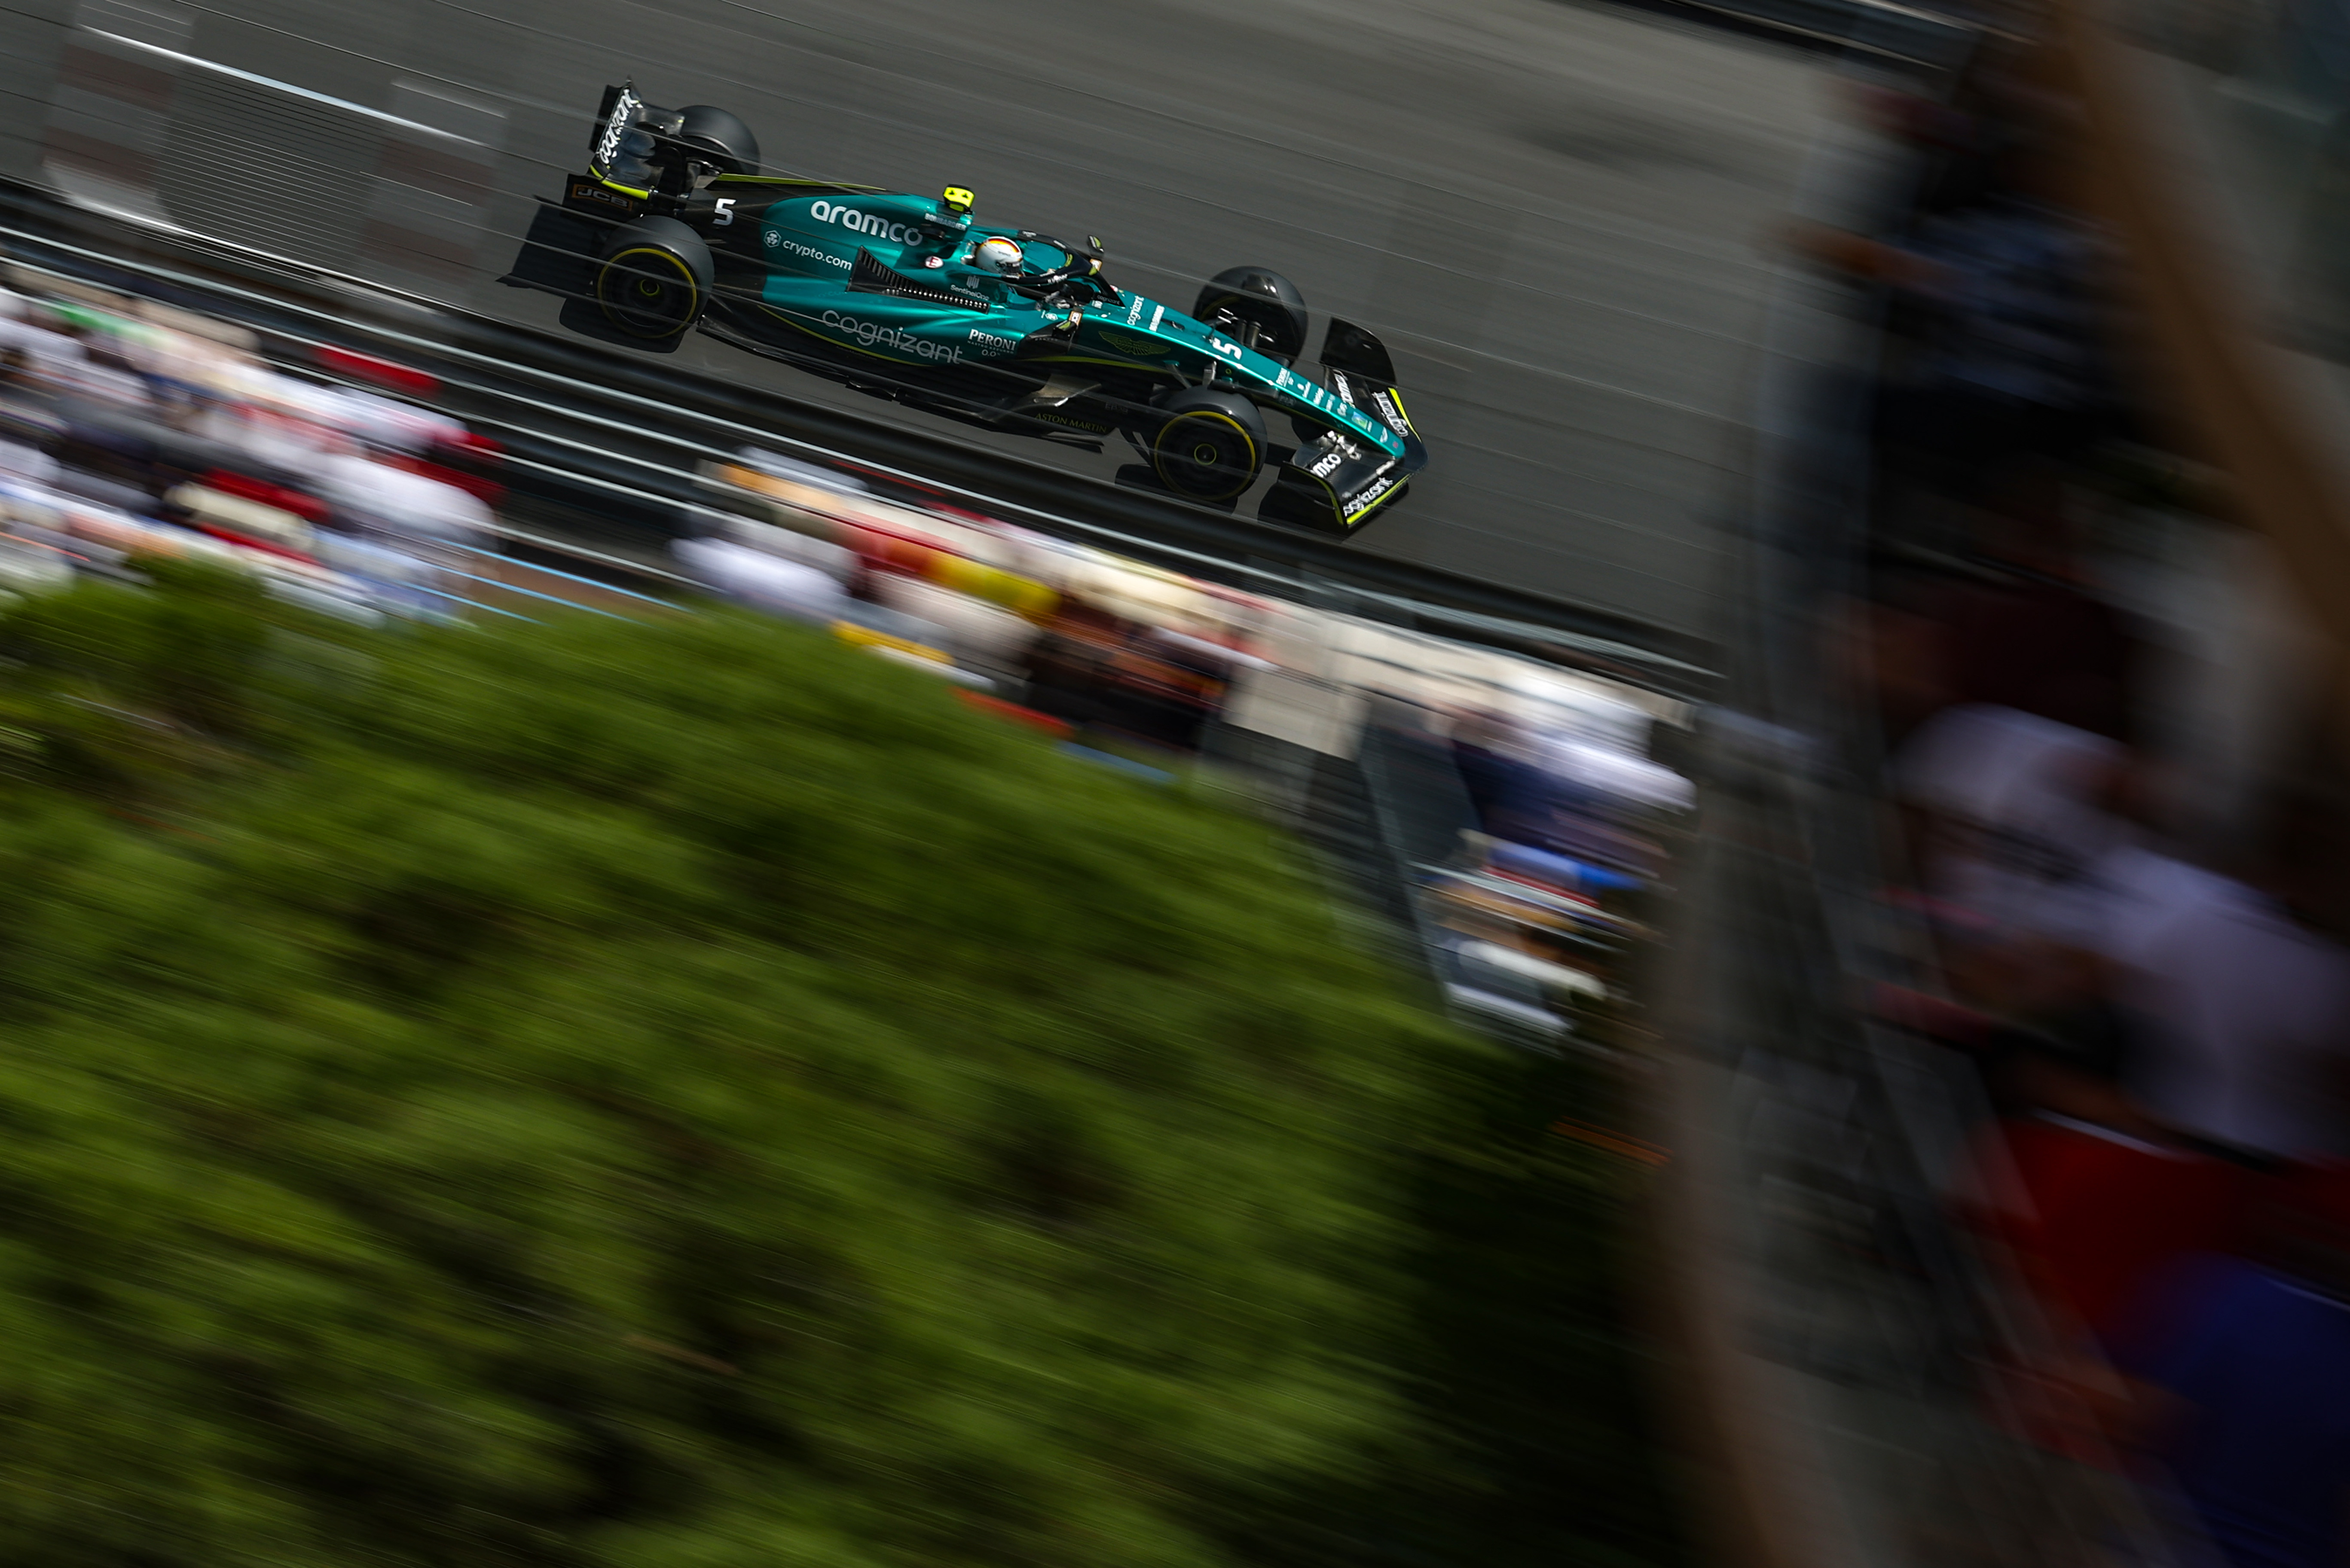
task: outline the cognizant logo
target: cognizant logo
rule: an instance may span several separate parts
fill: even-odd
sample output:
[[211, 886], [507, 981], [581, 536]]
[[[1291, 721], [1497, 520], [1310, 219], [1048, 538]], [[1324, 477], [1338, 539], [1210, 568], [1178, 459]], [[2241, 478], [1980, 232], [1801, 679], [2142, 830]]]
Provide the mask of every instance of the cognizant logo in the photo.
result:
[[898, 223], [862, 211], [819, 200], [810, 204], [810, 217], [819, 222], [837, 223], [856, 232], [902, 244], [914, 243], [920, 235], [920, 226]]
[[827, 309], [821, 317], [826, 326], [855, 339], [861, 346], [868, 348], [880, 347], [930, 359], [951, 363], [961, 362], [962, 346], [930, 342], [891, 327], [851, 317], [834, 309]]

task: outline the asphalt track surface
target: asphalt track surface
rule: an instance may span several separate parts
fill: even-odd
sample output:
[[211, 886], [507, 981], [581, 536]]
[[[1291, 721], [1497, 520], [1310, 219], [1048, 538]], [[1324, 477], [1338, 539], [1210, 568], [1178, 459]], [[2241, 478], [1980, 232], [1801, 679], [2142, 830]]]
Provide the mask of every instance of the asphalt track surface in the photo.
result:
[[[1243, 262], [1272, 265], [1299, 283], [1316, 318], [1341, 314], [1384, 336], [1432, 457], [1407, 500], [1353, 546], [1487, 578], [1690, 634], [1709, 629], [1721, 528], [1737, 503], [1772, 223], [1787, 207], [1831, 94], [1824, 69], [1794, 51], [1655, 17], [1554, 0], [1172, 0], [1110, 5], [1068, 0], [224, 0], [194, 9], [188, 55], [359, 104], [390, 106], [397, 81], [421, 82], [498, 106], [506, 118], [475, 281], [441, 289], [463, 304], [519, 323], [552, 326], [554, 300], [494, 286], [539, 192], [582, 162], [587, 121], [604, 83], [630, 76], [655, 103], [718, 102], [753, 124], [770, 169], [918, 191], [972, 186], [983, 220], [1105, 238], [1116, 281], [1186, 307], [1204, 276]], [[672, 361], [1108, 474], [1122, 452], [1094, 457], [937, 421], [698, 340]], [[37, 94], [42, 42], [73, 18], [66, 0], [36, 0], [16, 12], [5, 88]]]

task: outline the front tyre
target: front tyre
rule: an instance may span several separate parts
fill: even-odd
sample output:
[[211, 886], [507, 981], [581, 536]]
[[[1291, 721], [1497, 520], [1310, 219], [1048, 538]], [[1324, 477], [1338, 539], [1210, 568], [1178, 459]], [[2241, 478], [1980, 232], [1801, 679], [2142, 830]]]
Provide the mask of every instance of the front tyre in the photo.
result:
[[705, 161], [720, 173], [756, 176], [762, 165], [756, 138], [739, 117], [714, 106], [698, 105], [681, 109], [681, 121], [676, 139], [696, 148]]
[[1292, 367], [1306, 347], [1308, 318], [1301, 291], [1290, 280], [1266, 267], [1251, 265], [1230, 269], [1211, 279], [1199, 294], [1192, 318], [1239, 336], [1254, 349]]
[[1263, 461], [1267, 441], [1259, 410], [1243, 396], [1206, 388], [1184, 388], [1160, 400], [1156, 406], [1165, 418], [1151, 440], [1149, 452], [1154, 473], [1168, 489], [1188, 500], [1217, 503], [1239, 495], [1255, 481]]
[[715, 273], [711, 254], [702, 237], [682, 221], [648, 215], [619, 227], [607, 243], [595, 282], [595, 294], [608, 318], [627, 335], [652, 342], [673, 338], [691, 328], [711, 299]]

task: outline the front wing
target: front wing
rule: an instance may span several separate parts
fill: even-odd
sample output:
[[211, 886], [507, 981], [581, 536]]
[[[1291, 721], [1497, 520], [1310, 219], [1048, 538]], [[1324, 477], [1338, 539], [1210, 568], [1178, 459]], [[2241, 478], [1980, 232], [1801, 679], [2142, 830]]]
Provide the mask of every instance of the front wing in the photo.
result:
[[1391, 359], [1375, 336], [1336, 318], [1329, 324], [1322, 354], [1327, 387], [1350, 406], [1373, 417], [1401, 441], [1403, 451], [1399, 455], [1336, 430], [1298, 449], [1283, 472], [1282, 480], [1292, 484], [1317, 488], [1326, 496], [1340, 530], [1352, 531], [1381, 505], [1393, 502], [1410, 477], [1425, 466], [1428, 455], [1396, 386]]

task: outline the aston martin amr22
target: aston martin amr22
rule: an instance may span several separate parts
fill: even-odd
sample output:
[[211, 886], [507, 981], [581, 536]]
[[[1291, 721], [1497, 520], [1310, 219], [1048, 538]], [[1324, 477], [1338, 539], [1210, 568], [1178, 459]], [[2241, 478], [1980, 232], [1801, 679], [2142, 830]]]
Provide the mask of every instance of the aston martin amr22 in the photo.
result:
[[[1316, 379], [1296, 369], [1307, 341], [1307, 313], [1296, 286], [1264, 266], [1237, 266], [1207, 282], [1189, 314], [1110, 282], [1101, 244], [979, 223], [970, 191], [951, 186], [934, 198], [762, 172], [756, 140], [736, 116], [706, 105], [671, 111], [645, 103], [631, 85], [606, 88], [585, 171], [541, 205], [507, 283], [565, 296], [567, 323], [647, 348], [667, 350], [695, 331], [880, 396], [964, 421], [1095, 447], [1114, 437], [1129, 441], [1158, 484], [1190, 502], [1228, 504], [1274, 468], [1263, 514], [1349, 533], [1398, 499], [1427, 455], [1396, 385], [1391, 356], [1372, 333], [1336, 318], [1326, 325]], [[1268, 421], [1285, 424], [1295, 445], [1270, 441]]]

